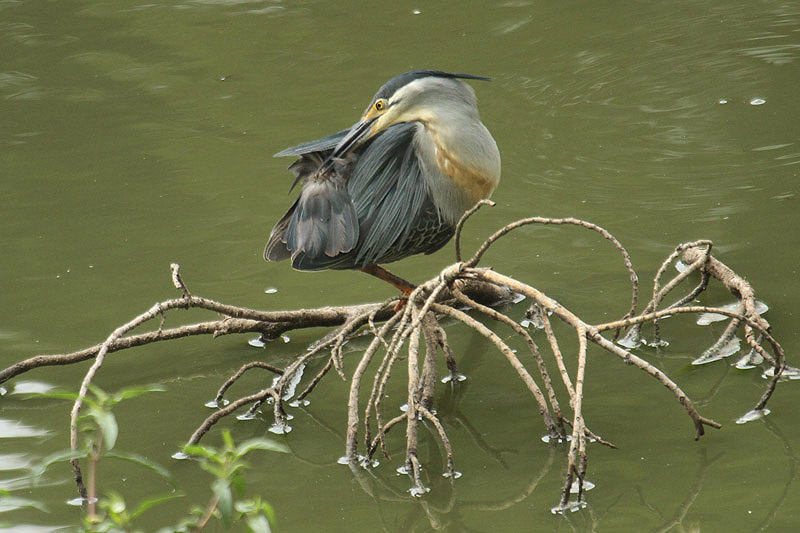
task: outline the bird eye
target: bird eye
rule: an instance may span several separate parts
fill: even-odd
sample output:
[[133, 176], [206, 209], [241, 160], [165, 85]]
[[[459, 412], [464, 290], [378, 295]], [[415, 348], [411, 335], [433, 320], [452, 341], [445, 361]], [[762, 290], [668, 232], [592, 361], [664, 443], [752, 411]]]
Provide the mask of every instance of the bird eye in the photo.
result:
[[386, 101], [382, 99], [381, 100], [377, 100], [374, 105], [375, 110], [378, 111], [383, 111], [386, 107]]

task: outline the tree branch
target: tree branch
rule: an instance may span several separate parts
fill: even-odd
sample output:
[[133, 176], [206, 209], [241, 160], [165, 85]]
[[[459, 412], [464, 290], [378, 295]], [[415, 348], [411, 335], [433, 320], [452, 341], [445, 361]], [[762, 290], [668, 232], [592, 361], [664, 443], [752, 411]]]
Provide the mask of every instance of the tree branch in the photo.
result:
[[[573, 483], [577, 483], [577, 504], [581, 504], [587, 463], [587, 442], [601, 440], [588, 429], [584, 415], [583, 387], [589, 378], [589, 346], [596, 346], [648, 374], [671, 392], [693, 422], [695, 440], [700, 438], [708, 427], [720, 428], [720, 424], [700, 414], [687, 394], [666, 373], [633, 352], [642, 342], [641, 327], [653, 324], [656, 343], [660, 342], [660, 327], [666, 318], [683, 314], [715, 313], [731, 319], [724, 333], [726, 342], [743, 327], [746, 344], [772, 366], [773, 374], [755, 409], [763, 411], [786, 367], [784, 353], [759, 309], [751, 284], [711, 254], [712, 242], [703, 240], [678, 245], [663, 262], [654, 277], [651, 298], [640, 314], [636, 312], [640, 281], [625, 247], [605, 229], [580, 219], [531, 217], [507, 225], [491, 235], [465, 263], [461, 261], [460, 233], [465, 222], [485, 201], [466, 213], [456, 227], [456, 263], [444, 268], [438, 275], [417, 287], [409, 296], [405, 307], [395, 312], [397, 297], [380, 303], [283, 311], [263, 311], [224, 304], [191, 294], [176, 264], [170, 265], [172, 281], [182, 296], [160, 302], [112, 332], [102, 343], [72, 353], [33, 356], [0, 371], [0, 383], [39, 367], [70, 364], [95, 359], [82, 381], [70, 418], [71, 447], [77, 447], [77, 419], [86, 392], [108, 354], [142, 345], [197, 335], [219, 336], [237, 333], [259, 333], [265, 338], [275, 338], [288, 331], [312, 327], [334, 328], [282, 369], [257, 360], [242, 366], [220, 388], [216, 400], [218, 409], [204, 420], [188, 440], [195, 444], [221, 419], [248, 405], [251, 414], [270, 399], [276, 427], [289, 431], [284, 404], [300, 384], [303, 370], [312, 358], [327, 357], [327, 361], [306, 383], [297, 399], [306, 398], [331, 369], [349, 382], [344, 460], [354, 469], [367, 464], [379, 446], [389, 458], [385, 434], [394, 426], [406, 421], [405, 469], [412, 481], [412, 494], [419, 496], [428, 490], [423, 483], [419, 454], [420, 424], [430, 424], [446, 452], [447, 474], [455, 478], [454, 451], [445, 426], [434, 410], [437, 356], [443, 357], [450, 375], [444, 379], [454, 386], [465, 378], [457, 371], [457, 356], [447, 343], [447, 336], [435, 317], [448, 317], [486, 338], [514, 369], [532, 396], [551, 443], [568, 439], [566, 425], [572, 427], [565, 480], [557, 510], [569, 509]], [[493, 270], [477, 266], [490, 246], [513, 230], [528, 224], [572, 225], [597, 232], [620, 252], [631, 284], [630, 308], [619, 320], [592, 325], [537, 288]], [[530, 299], [531, 322], [541, 329], [554, 358], [567, 394], [563, 409], [534, 335], [503, 310], [493, 309], [492, 304], [509, 301], [517, 294]], [[279, 376], [274, 384], [225, 403], [223, 398], [230, 386], [251, 368], [263, 368]], [[740, 301], [741, 310], [690, 304], [706, 290], [711, 280], [718, 280]], [[558, 317], [578, 336], [577, 371], [569, 373], [550, 315]], [[385, 391], [391, 379], [406, 379], [406, 413], [384, 421]], [[165, 321], [174, 309], [200, 308], [223, 316], [216, 320], [165, 328]], [[358, 334], [372, 337], [348, 379], [345, 370], [343, 344]], [[526, 344], [535, 365], [530, 367], [512, 349], [508, 339], [480, 321], [485, 316]], [[375, 357], [381, 360], [371, 377], [372, 384], [361, 418], [361, 386]], [[696, 272], [701, 280], [668, 306], [662, 305], [667, 295], [683, 289]], [[688, 267], [665, 282], [669, 266], [679, 257]], [[631, 328], [625, 338], [616, 343], [602, 333]], [[158, 327], [143, 333], [130, 332], [157, 318]], [[404, 357], [407, 368], [406, 376], [392, 370]], [[359, 432], [363, 432], [365, 455], [358, 456]], [[423, 358], [419, 348], [423, 339], [425, 349]], [[82, 476], [75, 462], [76, 480]]]

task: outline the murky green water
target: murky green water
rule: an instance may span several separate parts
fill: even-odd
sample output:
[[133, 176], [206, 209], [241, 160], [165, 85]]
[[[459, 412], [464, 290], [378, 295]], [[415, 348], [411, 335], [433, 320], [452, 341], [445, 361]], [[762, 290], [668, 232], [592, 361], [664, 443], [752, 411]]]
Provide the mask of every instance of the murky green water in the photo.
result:
[[[155, 302], [173, 296], [167, 265], [177, 261], [192, 292], [234, 304], [270, 309], [381, 300], [393, 291], [355, 272], [304, 274], [260, 259], [267, 232], [289, 203], [287, 161], [270, 158], [277, 150], [351, 125], [377, 88], [389, 77], [412, 68], [435, 68], [493, 76], [493, 83], [475, 83], [483, 118], [502, 150], [503, 174], [494, 209], [482, 211], [469, 224], [466, 244], [473, 247], [501, 224], [529, 215], [581, 217], [605, 226], [625, 243], [645, 281], [678, 242], [700, 238], [714, 239], [718, 256], [747, 277], [771, 308], [768, 317], [792, 364], [797, 365], [800, 240], [798, 204], [800, 161], [800, 9], [794, 2], [455, 2], [425, 3], [208, 1], [144, 4], [129, 2], [0, 2], [0, 270], [4, 278], [0, 325], [1, 366], [34, 354], [68, 352], [94, 343]], [[732, 423], [758, 399], [764, 383], [757, 372], [739, 372], [723, 361], [697, 368], [689, 364], [720, 332], [682, 320], [666, 326], [669, 349], [645, 354], [674, 377], [705, 413], [725, 426], [694, 443], [691, 422], [663, 388], [602, 352], [590, 359], [586, 398], [589, 426], [621, 449], [590, 448], [588, 510], [567, 516], [550, 515], [561, 485], [564, 450], [541, 444], [542, 426], [525, 389], [505, 362], [479, 339], [455, 326], [448, 333], [471, 380], [454, 392], [442, 388], [438, 402], [464, 476], [453, 485], [433, 479], [433, 493], [419, 501], [407, 496], [408, 481], [395, 475], [403, 450], [396, 434], [393, 458], [361, 481], [335, 462], [343, 450], [346, 385], [332, 377], [318, 389], [307, 409], [295, 411], [289, 456], [253, 455], [248, 487], [274, 504], [280, 531], [639, 530], [784, 531], [796, 524], [797, 385], [780, 386], [766, 420], [744, 425]], [[169, 459], [208, 412], [202, 405], [231, 372], [256, 356], [280, 362], [304, 349], [321, 332], [302, 332], [259, 353], [242, 338], [193, 339], [111, 356], [97, 380], [106, 389], [160, 382], [168, 391], [120, 406], [121, 447], [168, 466], [185, 496], [153, 513], [141, 525], [146, 530], [169, 524], [192, 503], [206, 501], [208, 478], [193, 465]], [[80, 511], [64, 503], [76, 495], [68, 467], [55, 468], [33, 489], [23, 468], [68, 445], [68, 404], [51, 400], [23, 400], [18, 392], [44, 386], [76, 387], [87, 366], [43, 369], [9, 383], [0, 404], [0, 487], [43, 503], [49, 512], [18, 508], [0, 513], [0, 520], [26, 532], [79, 524]], [[498, 244], [486, 259], [499, 270], [530, 282], [592, 321], [620, 315], [628, 304], [628, 284], [617, 254], [597, 237], [576, 229], [528, 228]], [[124, 493], [130, 501], [172, 490], [164, 481], [111, 461], [101, 466], [101, 486]], [[432, 256], [412, 258], [395, 265], [397, 273], [416, 280], [428, 279], [453, 258], [450, 247]], [[229, 422], [237, 440], [266, 434], [264, 422]], [[420, 451], [434, 473], [441, 464], [441, 452], [430, 438]]]

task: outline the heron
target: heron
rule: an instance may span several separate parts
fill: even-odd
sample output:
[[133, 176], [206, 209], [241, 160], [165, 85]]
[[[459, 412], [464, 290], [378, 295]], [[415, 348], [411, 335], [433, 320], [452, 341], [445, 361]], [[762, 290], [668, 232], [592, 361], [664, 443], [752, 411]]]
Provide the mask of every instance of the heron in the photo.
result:
[[480, 200], [489, 198], [499, 182], [501, 167], [500, 154], [495, 140], [480, 119], [475, 92], [464, 80], [490, 80], [483, 76], [432, 70], [416, 70], [393, 77], [379, 89], [359, 120], [353, 126], [323, 138], [294, 146], [277, 153], [274, 157], [293, 156], [298, 157], [288, 168], [297, 176], [291, 188], [302, 182], [299, 196], [271, 231], [264, 253], [266, 261], [291, 260], [291, 267], [302, 272], [335, 269], [360, 270], [392, 284], [401, 291], [405, 300], [417, 286], [380, 266], [419, 253], [431, 254], [441, 248], [452, 238], [459, 218]]

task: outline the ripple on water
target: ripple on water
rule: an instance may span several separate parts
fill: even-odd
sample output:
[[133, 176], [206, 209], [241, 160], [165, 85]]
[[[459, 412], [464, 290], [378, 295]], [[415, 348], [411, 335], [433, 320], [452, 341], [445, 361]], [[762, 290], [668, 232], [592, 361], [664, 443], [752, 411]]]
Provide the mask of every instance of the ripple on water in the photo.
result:
[[0, 419], [0, 439], [7, 438], [41, 437], [50, 434], [47, 430], [27, 425], [15, 420], [4, 419]]

